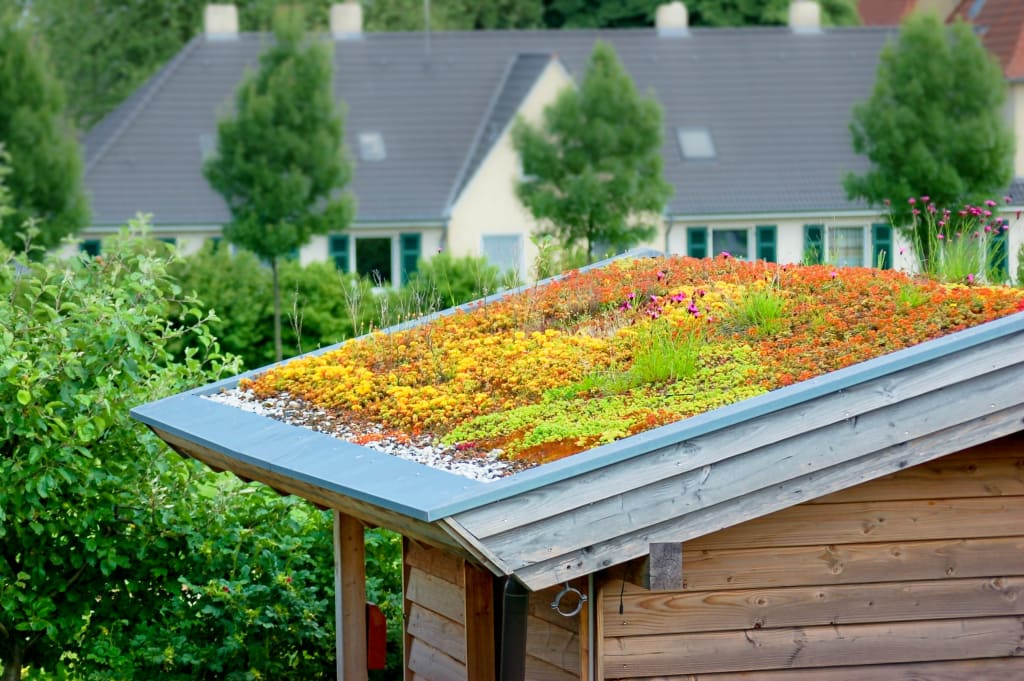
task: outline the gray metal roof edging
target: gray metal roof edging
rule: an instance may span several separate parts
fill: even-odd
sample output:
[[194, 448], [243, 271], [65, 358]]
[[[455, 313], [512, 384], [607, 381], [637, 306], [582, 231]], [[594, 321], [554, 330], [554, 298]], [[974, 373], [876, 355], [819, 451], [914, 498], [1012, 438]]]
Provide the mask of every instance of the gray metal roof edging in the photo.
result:
[[[240, 379], [256, 375], [297, 358], [291, 358], [132, 409], [130, 414], [137, 420], [246, 462], [264, 464], [266, 468], [420, 519], [430, 522], [520, 494], [669, 446], [823, 397], [893, 373], [1019, 333], [1024, 333], [1024, 311], [882, 356], [620, 440], [489, 483], [483, 483], [309, 431], [309, 436], [316, 436], [317, 449], [307, 448], [304, 453], [311, 459], [324, 459], [322, 449], [365, 458], [394, 472], [415, 475], [421, 472], [432, 480], [421, 489], [402, 491], [413, 496], [399, 498], [393, 489], [394, 475], [366, 489], [328, 481], [240, 450], [231, 449], [189, 430], [187, 425], [203, 415], [201, 409], [216, 407], [226, 421], [257, 419], [262, 429], [287, 437], [303, 429], [207, 400], [197, 401], [204, 395], [235, 387]], [[384, 329], [386, 333], [415, 327], [460, 310], [468, 310], [534, 286], [528, 285]], [[602, 267], [615, 260], [663, 255], [652, 249], [638, 249], [580, 269], [584, 271]], [[168, 420], [186, 399], [198, 407], [185, 407], [186, 420]], [[340, 343], [300, 355], [313, 356], [341, 347]], [[563, 278], [564, 274], [536, 283], [537, 286]], [[246, 429], [228, 426], [220, 434]]]
[[437, 518], [453, 515], [645, 454], [657, 449], [701, 436], [829, 395], [847, 390], [863, 383], [1019, 333], [1024, 333], [1024, 311], [860, 363], [654, 429], [522, 472], [489, 485], [480, 493], [457, 499], [433, 511]]

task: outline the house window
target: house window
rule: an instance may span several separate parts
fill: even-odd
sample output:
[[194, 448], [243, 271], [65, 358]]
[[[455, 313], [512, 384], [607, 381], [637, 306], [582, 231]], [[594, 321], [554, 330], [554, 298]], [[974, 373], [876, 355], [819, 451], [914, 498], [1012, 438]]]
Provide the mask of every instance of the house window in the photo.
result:
[[79, 243], [79, 251], [85, 253], [91, 257], [94, 257], [99, 255], [101, 251], [101, 241], [98, 239], [86, 239]]
[[157, 239], [160, 242], [168, 245], [174, 248], [177, 244], [177, 239], [174, 237], [161, 237]]
[[355, 239], [356, 271], [359, 275], [370, 279], [375, 285], [384, 286], [393, 282], [392, 243], [391, 237], [362, 237]]
[[221, 247], [223, 242], [223, 238], [218, 236], [210, 237], [206, 240], [210, 242], [210, 253], [218, 253]]
[[716, 150], [709, 129], [705, 127], [680, 127], [676, 129], [678, 143], [682, 156], [686, 160], [708, 160], [716, 158]]
[[350, 272], [349, 253], [349, 239], [348, 235], [333, 234], [328, 237], [328, 254], [337, 269], [344, 273]]
[[804, 262], [811, 264], [819, 264], [826, 263], [842, 267], [852, 267], [873, 266], [887, 269], [892, 266], [892, 230], [889, 225], [877, 224], [868, 227], [827, 226], [819, 224], [804, 225]]
[[749, 259], [748, 230], [744, 229], [712, 229], [712, 257], [726, 252], [735, 258], [744, 259]]
[[381, 132], [365, 132], [358, 135], [358, 144], [359, 156], [361, 160], [374, 162], [386, 160], [387, 154], [387, 150]]
[[844, 267], [859, 267], [865, 265], [865, 230], [861, 227], [829, 227], [827, 231], [827, 245], [828, 261], [833, 264]]
[[503, 272], [520, 273], [523, 256], [523, 240], [522, 235], [483, 235], [481, 249], [483, 254], [491, 264], [495, 265]]
[[417, 269], [419, 260], [421, 256], [421, 235], [418, 233], [406, 233], [399, 236], [400, 254], [401, 282], [403, 285], [407, 283], [410, 277]]

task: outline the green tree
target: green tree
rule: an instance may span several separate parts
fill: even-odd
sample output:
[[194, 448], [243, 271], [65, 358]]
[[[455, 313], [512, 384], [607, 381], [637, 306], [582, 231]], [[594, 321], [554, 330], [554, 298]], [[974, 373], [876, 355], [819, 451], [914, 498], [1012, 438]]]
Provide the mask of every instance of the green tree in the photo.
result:
[[[441, 31], [486, 29], [519, 29], [540, 27], [542, 23], [543, 5], [542, 0], [492, 0], [488, 2], [478, 2], [474, 0], [432, 0], [429, 5], [431, 31]], [[424, 4], [422, 0], [375, 0], [365, 5], [365, 23], [367, 31], [419, 31], [424, 29]]]
[[588, 263], [594, 260], [596, 246], [605, 245], [616, 250], [626, 249], [654, 235], [655, 227], [641, 218], [662, 212], [673, 190], [663, 177], [661, 107], [653, 97], [641, 97], [610, 45], [599, 41], [594, 47], [580, 88], [566, 88], [545, 111], [539, 129], [518, 118], [513, 129], [513, 141], [528, 177], [516, 185], [517, 197], [542, 223], [540, 234], [554, 236], [566, 249], [585, 242]]
[[[871, 206], [881, 206], [891, 199], [894, 223], [901, 226], [911, 224], [908, 198], [927, 195], [936, 206], [954, 208], [968, 201], [977, 201], [1004, 192], [1012, 176], [1013, 136], [1004, 122], [1002, 108], [1006, 87], [999, 65], [986, 50], [969, 25], [960, 21], [945, 27], [935, 15], [914, 13], [904, 22], [898, 38], [883, 48], [871, 98], [855, 106], [850, 127], [854, 151], [867, 156], [872, 168], [863, 174], [848, 173], [843, 182], [849, 198], [865, 198]], [[926, 234], [919, 234], [920, 243], [928, 242]]]
[[75, 644], [89, 617], [120, 584], [116, 574], [132, 565], [138, 547], [132, 510], [145, 505], [153, 458], [163, 445], [127, 416], [130, 407], [176, 392], [219, 373], [224, 367], [215, 353], [202, 358], [194, 348], [181, 364], [172, 364], [165, 342], [188, 330], [197, 333], [200, 348], [213, 349], [213, 340], [202, 332], [206, 319], [197, 316], [173, 329], [165, 319], [169, 301], [179, 296], [166, 270], [167, 259], [151, 254], [146, 243], [113, 239], [102, 259], [81, 256], [65, 263], [49, 257], [32, 264], [26, 254], [17, 261], [11, 251], [0, 261], [0, 484], [0, 664], [3, 681], [17, 681], [25, 664], [55, 670], [61, 663], [61, 653], [76, 652]]
[[257, 254], [270, 264], [273, 286], [275, 359], [282, 358], [279, 260], [308, 242], [312, 235], [347, 227], [355, 210], [352, 196], [339, 194], [352, 172], [343, 150], [343, 121], [332, 94], [332, 57], [327, 43], [309, 40], [304, 36], [301, 14], [295, 11], [281, 11], [275, 22], [275, 43], [261, 55], [259, 71], [247, 76], [238, 90], [236, 116], [220, 121], [218, 153], [203, 168], [210, 184], [225, 197], [233, 218], [224, 231], [226, 239]]
[[19, 232], [30, 217], [40, 220], [39, 243], [46, 248], [57, 244], [64, 236], [75, 233], [89, 221], [89, 209], [82, 187], [82, 162], [79, 148], [72, 129], [65, 117], [65, 100], [62, 85], [51, 70], [45, 46], [24, 24], [19, 15], [9, 9], [0, 11], [0, 142], [6, 147], [12, 172], [7, 180], [13, 210], [0, 219], [0, 242], [16, 249], [20, 242]]
[[[551, 28], [611, 28], [653, 26], [657, 8], [664, 0], [549, 0], [545, 3], [544, 24]], [[687, 0], [685, 4], [689, 12], [690, 25], [706, 26], [787, 25], [790, 0], [733, 0], [726, 2], [719, 0]], [[859, 23], [855, 0], [821, 0], [822, 20], [826, 25], [855, 25]]]

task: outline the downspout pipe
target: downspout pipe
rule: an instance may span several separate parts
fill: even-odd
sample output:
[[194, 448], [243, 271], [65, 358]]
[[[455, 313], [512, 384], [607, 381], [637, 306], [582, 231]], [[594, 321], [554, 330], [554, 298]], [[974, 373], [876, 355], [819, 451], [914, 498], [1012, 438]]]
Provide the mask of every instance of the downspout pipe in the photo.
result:
[[525, 681], [525, 669], [527, 634], [527, 620], [530, 594], [526, 587], [513, 576], [506, 577], [503, 593], [503, 600], [500, 645], [499, 681]]

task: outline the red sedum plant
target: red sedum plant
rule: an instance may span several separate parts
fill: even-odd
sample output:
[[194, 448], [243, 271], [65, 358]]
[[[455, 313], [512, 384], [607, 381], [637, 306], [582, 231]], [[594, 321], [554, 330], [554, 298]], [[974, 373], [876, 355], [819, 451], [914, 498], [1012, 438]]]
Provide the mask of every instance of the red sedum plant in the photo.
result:
[[570, 273], [557, 281], [451, 314], [408, 330], [374, 333], [317, 356], [302, 357], [241, 383], [260, 397], [285, 393], [338, 414], [354, 423], [373, 423], [400, 434], [428, 435], [471, 453], [498, 450], [526, 465], [546, 462], [1023, 310], [1024, 293], [1021, 289], [944, 284], [891, 271], [738, 261], [726, 255], [703, 260], [681, 257], [617, 261], [601, 269]]

